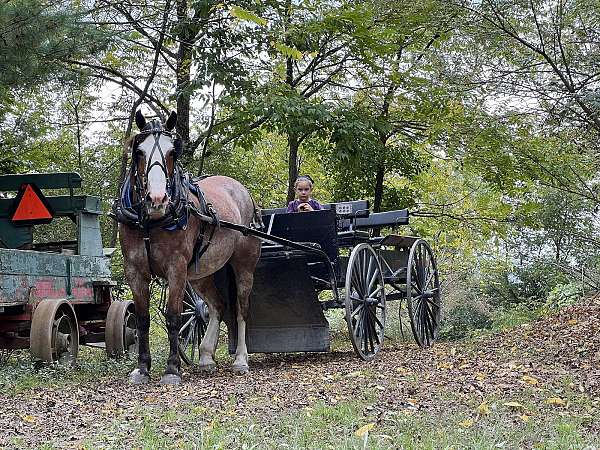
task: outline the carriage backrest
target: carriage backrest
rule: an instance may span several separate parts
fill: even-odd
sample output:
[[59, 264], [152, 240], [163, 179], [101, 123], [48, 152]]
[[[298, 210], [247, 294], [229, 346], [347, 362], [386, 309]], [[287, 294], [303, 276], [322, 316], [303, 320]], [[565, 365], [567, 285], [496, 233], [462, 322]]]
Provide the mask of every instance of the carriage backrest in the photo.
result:
[[331, 261], [337, 260], [338, 254], [337, 234], [336, 225], [336, 214], [334, 210], [327, 209], [305, 213], [292, 213], [263, 216], [264, 223], [270, 234], [297, 242], [309, 242], [319, 244], [322, 250], [327, 254]]

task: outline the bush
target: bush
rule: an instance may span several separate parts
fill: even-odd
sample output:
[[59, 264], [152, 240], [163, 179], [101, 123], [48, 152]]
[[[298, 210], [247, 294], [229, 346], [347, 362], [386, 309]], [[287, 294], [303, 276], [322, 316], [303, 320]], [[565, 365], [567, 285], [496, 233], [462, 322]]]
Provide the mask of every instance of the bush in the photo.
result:
[[556, 286], [551, 290], [545, 303], [544, 308], [548, 310], [555, 310], [574, 304], [583, 294], [581, 283], [572, 282], [567, 284], [560, 284]]

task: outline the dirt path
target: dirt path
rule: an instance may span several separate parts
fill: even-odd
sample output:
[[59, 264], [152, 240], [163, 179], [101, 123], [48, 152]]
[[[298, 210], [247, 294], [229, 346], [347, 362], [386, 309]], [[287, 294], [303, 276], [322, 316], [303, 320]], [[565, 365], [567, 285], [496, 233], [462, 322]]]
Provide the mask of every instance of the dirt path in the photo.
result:
[[[441, 343], [425, 351], [408, 344], [385, 349], [373, 362], [364, 363], [350, 353], [253, 357], [250, 375], [238, 378], [222, 367], [214, 376], [206, 377], [192, 371], [185, 374], [183, 385], [176, 388], [159, 386], [156, 379], [148, 386], [139, 387], [128, 385], [124, 379], [109, 379], [61, 389], [35, 389], [16, 395], [0, 394], [0, 447], [10, 447], [15, 441], [32, 446], [39, 446], [51, 439], [56, 447], [77, 447], [81, 439], [99, 434], [116, 419], [125, 421], [134, 420], [141, 407], [160, 410], [201, 406], [209, 421], [211, 414], [258, 418], [265, 420], [321, 402], [332, 405], [355, 398], [370, 398], [369, 414], [377, 418], [399, 411], [418, 411], [434, 414], [447, 413], [455, 409], [474, 408], [493, 397], [508, 403], [524, 395], [539, 406], [536, 411], [570, 411], [575, 414], [597, 414], [600, 409], [600, 297], [563, 310], [558, 314], [500, 334], [464, 343]], [[590, 420], [590, 432], [598, 433], [600, 424]], [[578, 410], [579, 400], [585, 401], [586, 409]]]

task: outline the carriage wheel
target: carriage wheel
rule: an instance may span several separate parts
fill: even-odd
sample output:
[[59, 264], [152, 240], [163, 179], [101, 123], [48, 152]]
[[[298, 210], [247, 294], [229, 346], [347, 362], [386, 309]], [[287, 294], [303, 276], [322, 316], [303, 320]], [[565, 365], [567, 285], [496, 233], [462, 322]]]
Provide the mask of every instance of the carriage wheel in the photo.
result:
[[362, 243], [353, 249], [349, 258], [346, 275], [345, 288], [345, 298], [346, 320], [350, 336], [354, 349], [362, 360], [372, 360], [383, 344], [386, 310], [385, 293], [383, 276], [378, 256], [370, 245]]
[[189, 282], [186, 282], [186, 286], [184, 294], [182, 317], [182, 325], [179, 332], [179, 353], [181, 358], [186, 364], [190, 365], [194, 364], [199, 357], [199, 346], [206, 331], [208, 323], [208, 306], [193, 288]]
[[107, 313], [106, 322], [105, 334], [106, 352], [109, 357], [119, 357], [136, 352], [138, 347], [137, 330], [137, 321], [135, 313], [135, 309], [133, 301], [118, 301], [112, 302]]
[[416, 343], [422, 347], [428, 347], [432, 345], [437, 337], [439, 329], [441, 302], [439, 279], [435, 258], [429, 244], [423, 240], [418, 240], [412, 245], [409, 256], [407, 268], [406, 289], [407, 306], [412, 330]]
[[77, 357], [79, 344], [78, 326], [74, 310], [71, 305], [64, 300], [45, 299], [38, 304], [34, 312], [31, 324], [30, 339], [30, 350], [34, 359], [50, 362], [58, 362], [70, 364], [74, 363]]

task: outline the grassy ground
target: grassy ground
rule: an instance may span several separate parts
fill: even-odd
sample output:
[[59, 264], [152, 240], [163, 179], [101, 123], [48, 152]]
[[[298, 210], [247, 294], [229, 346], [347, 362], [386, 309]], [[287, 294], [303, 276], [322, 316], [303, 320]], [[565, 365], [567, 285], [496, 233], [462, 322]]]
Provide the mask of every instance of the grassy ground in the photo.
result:
[[440, 342], [434, 348], [423, 350], [401, 337], [398, 331], [391, 332], [385, 348], [373, 362], [364, 363], [354, 357], [340, 316], [331, 316], [334, 352], [317, 355], [252, 355], [252, 371], [247, 377], [236, 377], [229, 371], [231, 360], [222, 344], [218, 353], [219, 371], [208, 378], [192, 368], [186, 368], [182, 387], [160, 387], [157, 382], [164, 364], [166, 339], [159, 329], [153, 333], [154, 364], [152, 384], [140, 388], [126, 384], [127, 373], [136, 365], [132, 360], [108, 361], [99, 350], [83, 349], [77, 370], [51, 366], [34, 370], [26, 353], [13, 356], [0, 370], [0, 448], [207, 448], [432, 449], [485, 448], [587, 449], [600, 448], [599, 412], [600, 406], [600, 304], [592, 302], [565, 309], [558, 314], [523, 323], [528, 317], [505, 317], [498, 321], [500, 331], [464, 340]]

